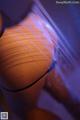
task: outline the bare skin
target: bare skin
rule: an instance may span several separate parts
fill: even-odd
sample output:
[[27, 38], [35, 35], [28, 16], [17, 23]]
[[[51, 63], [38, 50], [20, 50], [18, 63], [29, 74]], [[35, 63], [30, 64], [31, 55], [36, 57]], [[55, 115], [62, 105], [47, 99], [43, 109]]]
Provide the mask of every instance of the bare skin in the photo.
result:
[[29, 120], [33, 120], [31, 119], [36, 120], [60, 120], [60, 118], [58, 118], [58, 116], [52, 113], [45, 110], [38, 108], [33, 109], [35, 110], [30, 111], [30, 114], [29, 112], [27, 119]]
[[[10, 98], [14, 98], [13, 99], [12, 103], [14, 104], [16, 102], [18, 105], [18, 102], [22, 103], [20, 104], [25, 103], [24, 105], [27, 106], [28, 104], [32, 105], [30, 107], [29, 105], [31, 112], [32, 110], [35, 111], [35, 107], [36, 107], [35, 103], [36, 103], [40, 92], [43, 87], [46, 89], [44, 90], [46, 90], [60, 102], [65, 105], [65, 106], [69, 111], [75, 118], [75, 120], [80, 120], [80, 118], [79, 113], [80, 113], [79, 109], [80, 103], [76, 103], [75, 99], [74, 101], [73, 99], [65, 86], [63, 82], [59, 76], [56, 78], [55, 79], [55, 74], [56, 74], [54, 70], [53, 70], [49, 73], [50, 74], [46, 76], [31, 88], [28, 89], [16, 94], [12, 94], [7, 92], [4, 92], [5, 96], [8, 94], [10, 96], [12, 97]], [[0, 100], [1, 106], [2, 104], [4, 108], [4, 103], [6, 104], [5, 106], [7, 106], [7, 101], [6, 103], [3, 96], [2, 101], [0, 98], [1, 102]], [[12, 88], [16, 87], [14, 83], [13, 85], [14, 82], [11, 83], [11, 85], [11, 86], [9, 85], [8, 84], [11, 82], [9, 80], [7, 84], [7, 85], [9, 86], [7, 87], [14, 87]], [[27, 111], [26, 106], [24, 110], [24, 108], [22, 109], [23, 113], [25, 112], [25, 115], [24, 115], [26, 119], [26, 113], [25, 111]], [[17, 86], [22, 85], [23, 81], [22, 80], [20, 84], [20, 80], [18, 84], [17, 83], [16, 81], [15, 81], [17, 85]], [[6, 107], [5, 107], [5, 111], [8, 110], [6, 111], [10, 111], [10, 108]], [[0, 16], [0, 26], [2, 26], [2, 19]], [[16, 114], [20, 114], [19, 115], [21, 114], [16, 112], [18, 111], [16, 111], [15, 110]], [[14, 108], [13, 107], [15, 106], [12, 107], [11, 105], [12, 109], [12, 112]], [[22, 69], [25, 66], [21, 66]], [[17, 75], [19, 72], [20, 71], [17, 71]], [[33, 65], [34, 69], [35, 71], [35, 68]], [[2, 97], [2, 93], [1, 91], [1, 95]], [[33, 114], [35, 112], [31, 113]], [[43, 62], [43, 64], [42, 67], [44, 64]], [[56, 79], [55, 81], [53, 80]], [[19, 68], [18, 70], [20, 70]], [[13, 101], [15, 100], [15, 102]], [[26, 102], [27, 100], [27, 104]], [[54, 120], [56, 120], [55, 118]], [[5, 41], [6, 43], [6, 40]], [[31, 66], [32, 68], [32, 65]], [[44, 67], [45, 69], [45, 66]], [[15, 75], [15, 72], [14, 73]], [[27, 96], [29, 97], [26, 97]], [[18, 100], [19, 98], [19, 101]], [[4, 99], [4, 102], [3, 101]], [[15, 99], [16, 98], [16, 100]]]
[[[26, 22], [24, 20], [23, 22], [24, 26], [16, 26], [5, 31], [3, 36], [2, 36], [0, 40], [1, 40], [0, 44], [1, 48], [0, 51], [0, 55], [3, 56], [2, 63], [0, 63], [0, 75], [6, 78], [2, 80], [3, 85], [10, 89], [14, 88], [16, 89], [22, 87], [27, 84], [32, 83], [34, 79], [39, 79], [39, 77], [37, 77], [42, 75], [42, 73], [45, 73], [49, 66], [51, 62], [51, 59], [52, 53], [49, 52], [54, 45], [50, 44], [48, 40], [46, 44], [46, 39], [44, 36], [37, 38], [33, 36], [32, 31], [31, 33], [28, 27], [26, 30], [25, 24], [26, 26]], [[36, 108], [36, 103], [38, 99], [41, 90], [44, 86], [45, 82], [45, 76], [42, 78], [35, 84], [29, 88], [27, 89], [25, 89], [19, 92], [9, 92], [2, 89], [2, 95], [3, 93], [5, 97], [1, 102], [2, 106], [4, 103], [5, 102], [6, 106], [10, 106], [9, 107], [5, 107], [5, 111], [7, 111], [11, 114], [13, 114], [13, 112], [17, 115], [15, 116], [19, 116], [19, 118], [26, 119], [26, 114], [30, 112], [31, 113], [30, 111], [34, 111], [34, 108]], [[13, 61], [15, 59], [11, 57], [21, 57], [22, 58], [15, 62], [20, 62], [22, 63], [25, 59], [27, 50], [27, 45], [28, 47], [29, 45], [28, 50], [33, 52], [32, 53], [31, 52], [28, 53], [32, 56], [30, 58], [33, 60], [33, 58], [36, 59], [37, 60], [36, 62], [34, 61], [30, 63], [27, 64], [27, 59], [29, 59], [29, 57], [27, 57], [26, 62], [23, 63], [25, 64], [19, 64], [19, 66], [16, 65], [16, 68], [13, 64], [14, 62], [11, 62], [7, 61], [11, 59], [6, 59], [6, 60], [4, 63], [3, 58], [5, 61], [4, 57], [12, 54], [10, 53], [9, 53], [8, 49], [17, 48], [13, 50], [15, 50], [22, 53], [23, 51], [25, 56], [23, 60], [21, 55], [19, 52], [17, 56], [13, 56], [17, 53], [15, 51], [9, 58], [12, 58]], [[35, 32], [35, 30], [40, 37], [42, 34], [42, 32], [37, 30], [37, 27], [34, 26], [35, 23], [31, 22], [31, 17], [27, 20], [27, 25], [29, 26], [28, 22], [29, 24], [30, 22], [33, 26], [34, 27], [33, 32]], [[25, 41], [26, 35], [29, 34], [31, 35], [30, 38], [32, 42], [32, 40], [37, 44], [35, 44], [36, 47], [28, 40]], [[13, 68], [7, 69], [7, 65], [9, 65], [11, 64], [11, 66], [14, 66]], [[33, 53], [36, 53], [38, 57], [36, 58], [35, 56], [33, 57], [32, 54]], [[15, 34], [19, 34], [17, 36], [17, 40], [16, 42], [15, 36]], [[45, 46], [45, 45], [48, 45], [50, 46], [48, 50]], [[11, 36], [7, 36], [12, 34], [15, 33], [13, 37]], [[57, 120], [53, 114], [53, 119]], [[21, 36], [21, 32], [23, 34], [22, 36], [24, 36], [22, 39]], [[40, 39], [39, 44], [37, 43], [38, 39]], [[42, 53], [44, 48], [45, 52], [46, 53]], [[16, 32], [16, 31], [20, 30], [20, 33]], [[12, 47], [10, 47], [10, 42], [11, 44]], [[39, 49], [37, 46], [37, 45], [40, 47]], [[39, 19], [37, 16], [36, 19]], [[17, 74], [17, 80], [16, 77], [15, 77]], [[39, 60], [40, 58], [41, 60], [40, 62]], [[6, 61], [8, 63], [6, 65]], [[46, 112], [42, 112], [43, 114]], [[11, 34], [9, 33], [10, 31], [11, 33]], [[2, 102], [2, 101], [4, 100], [4, 102]], [[26, 34], [23, 33], [28, 33]], [[45, 114], [44, 116], [46, 117]], [[5, 36], [6, 34], [6, 38]], [[23, 38], [23, 42], [22, 40]], [[15, 41], [16, 43], [15, 45]], [[18, 78], [19, 76], [19, 80]], [[10, 99], [10, 103], [9, 101]], [[34, 18], [34, 15], [33, 16]], [[31, 39], [32, 38], [34, 39]], [[8, 46], [5, 46], [6, 45]], [[17, 45], [19, 46], [16, 46]], [[40, 49], [42, 50], [39, 50]], [[2, 54], [3, 52], [3, 55]]]
[[50, 74], [46, 79], [46, 84], [45, 88], [47, 91], [47, 93], [48, 91], [53, 98], [54, 96], [56, 100], [61, 103], [64, 104], [65, 108], [70, 112], [68, 113], [72, 113], [71, 114], [75, 119], [76, 120], [80, 120], [80, 102], [78, 102], [74, 99], [73, 98], [72, 96], [66, 87], [63, 81], [60, 76], [56, 74], [55, 70], [52, 70]]

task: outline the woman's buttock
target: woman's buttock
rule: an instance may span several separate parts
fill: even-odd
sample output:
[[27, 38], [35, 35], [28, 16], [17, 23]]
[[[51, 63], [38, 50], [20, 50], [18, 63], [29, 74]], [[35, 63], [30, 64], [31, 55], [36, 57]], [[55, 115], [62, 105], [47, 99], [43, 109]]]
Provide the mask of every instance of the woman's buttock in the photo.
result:
[[21, 23], [18, 25], [11, 28], [6, 29], [3, 35], [0, 39], [0, 70], [1, 80], [1, 84], [4, 88], [13, 89], [19, 89], [28, 85], [34, 81], [40, 78], [48, 69], [49, 68], [52, 61], [53, 53], [53, 46], [52, 42], [48, 39], [47, 34], [44, 34], [43, 30], [42, 32], [42, 26], [41, 28], [35, 24], [32, 20], [30, 16], [26, 21], [26, 19]]

